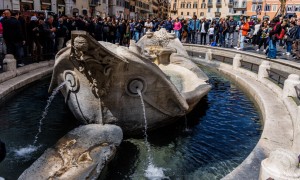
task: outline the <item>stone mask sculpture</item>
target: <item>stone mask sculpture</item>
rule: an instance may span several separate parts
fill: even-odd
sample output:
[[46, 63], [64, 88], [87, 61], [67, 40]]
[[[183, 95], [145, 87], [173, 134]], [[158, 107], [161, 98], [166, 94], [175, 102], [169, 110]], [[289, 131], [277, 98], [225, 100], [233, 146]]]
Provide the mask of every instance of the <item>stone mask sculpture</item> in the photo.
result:
[[95, 123], [106, 124], [115, 124], [121, 127], [125, 134], [132, 133], [141, 133], [144, 125], [143, 112], [140, 99], [137, 92], [137, 88], [142, 92], [145, 105], [149, 130], [154, 129], [173, 122], [177, 118], [184, 115], [193, 109], [202, 97], [207, 94], [211, 87], [207, 82], [208, 78], [199, 68], [188, 59], [187, 53], [179, 40], [163, 29], [155, 33], [147, 32], [146, 36], [142, 37], [138, 43], [131, 42], [129, 49], [109, 43], [95, 41], [87, 32], [81, 31], [73, 31], [71, 41], [69, 45], [57, 54], [50, 87], [50, 91], [62, 82], [67, 81], [67, 85], [61, 90], [70, 109], [78, 120], [80, 120], [85, 124]]

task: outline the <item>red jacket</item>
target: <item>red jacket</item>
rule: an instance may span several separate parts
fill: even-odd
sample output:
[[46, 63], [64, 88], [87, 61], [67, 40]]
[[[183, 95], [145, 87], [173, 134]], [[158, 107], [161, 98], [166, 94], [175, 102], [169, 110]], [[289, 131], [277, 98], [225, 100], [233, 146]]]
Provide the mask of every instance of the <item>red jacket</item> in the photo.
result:
[[250, 23], [246, 22], [241, 26], [242, 34], [243, 36], [247, 36], [248, 32], [250, 27], [249, 28], [249, 24]]

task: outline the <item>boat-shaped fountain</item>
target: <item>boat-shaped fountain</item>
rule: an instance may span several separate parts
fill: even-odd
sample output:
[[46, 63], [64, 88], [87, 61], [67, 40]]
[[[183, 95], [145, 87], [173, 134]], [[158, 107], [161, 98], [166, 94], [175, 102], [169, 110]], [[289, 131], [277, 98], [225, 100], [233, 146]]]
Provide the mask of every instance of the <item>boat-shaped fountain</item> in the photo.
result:
[[106, 124], [114, 124], [120, 126], [125, 134], [133, 134], [141, 133], [144, 126], [143, 121], [143, 115], [138, 94], [137, 89], [141, 90], [145, 104], [149, 130], [164, 126], [191, 111], [203, 96], [207, 94], [211, 87], [207, 82], [208, 78], [197, 66], [188, 59], [188, 55], [181, 43], [173, 34], [167, 33], [164, 28], [156, 32], [149, 32], [139, 40], [136, 44], [132, 41], [128, 50], [128, 48], [105, 42], [98, 42], [91, 37], [87, 32], [81, 31], [73, 31], [72, 36], [71, 43], [57, 54], [50, 87], [50, 91], [58, 85], [65, 81], [69, 82], [61, 91], [65, 98], [65, 101], [77, 119], [81, 120], [85, 124], [95, 123]]

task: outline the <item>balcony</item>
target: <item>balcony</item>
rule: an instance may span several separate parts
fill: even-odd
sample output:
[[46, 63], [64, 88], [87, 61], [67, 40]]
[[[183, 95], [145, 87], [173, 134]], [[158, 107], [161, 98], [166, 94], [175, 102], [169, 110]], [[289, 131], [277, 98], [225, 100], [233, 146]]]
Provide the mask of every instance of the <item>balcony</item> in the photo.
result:
[[252, 0], [252, 4], [262, 4], [263, 2], [263, 0]]
[[233, 9], [236, 10], [246, 10], [247, 9], [247, 5], [245, 1], [244, 1], [241, 3], [238, 2], [240, 1], [235, 1], [234, 4]]
[[217, 8], [221, 8], [222, 7], [222, 3], [220, 2], [216, 2], [216, 6]]
[[209, 8], [212, 8], [213, 6], [213, 4], [210, 0], [207, 4], [208, 9]]
[[233, 8], [234, 4], [233, 1], [229, 1], [228, 6], [229, 8]]

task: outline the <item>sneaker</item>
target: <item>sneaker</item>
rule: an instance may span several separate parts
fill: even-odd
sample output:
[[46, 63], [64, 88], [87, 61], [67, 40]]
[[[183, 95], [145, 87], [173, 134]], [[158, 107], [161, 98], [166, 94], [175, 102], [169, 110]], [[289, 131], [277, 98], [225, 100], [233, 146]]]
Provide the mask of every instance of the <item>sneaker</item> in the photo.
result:
[[287, 52], [286, 55], [289, 56], [292, 54], [289, 52]]
[[258, 52], [261, 50], [259, 49], [255, 50]]
[[237, 49], [240, 48], [236, 46], [233, 48]]
[[282, 53], [282, 55], [285, 55], [287, 53]]
[[264, 48], [263, 52], [265, 53], [266, 51]]
[[237, 50], [244, 50], [241, 48], [237, 48]]
[[24, 65], [25, 64], [22, 63], [18, 64], [18, 66], [23, 67]]

